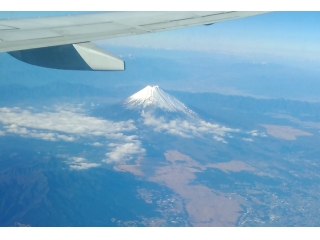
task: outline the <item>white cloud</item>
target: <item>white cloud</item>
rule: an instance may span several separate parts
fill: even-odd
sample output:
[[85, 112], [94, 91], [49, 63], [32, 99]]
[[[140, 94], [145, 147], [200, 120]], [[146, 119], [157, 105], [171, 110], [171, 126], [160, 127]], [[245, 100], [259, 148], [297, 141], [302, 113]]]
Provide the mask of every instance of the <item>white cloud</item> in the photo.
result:
[[115, 122], [88, 116], [87, 116], [77, 108], [68, 107], [66, 111], [61, 105], [60, 107], [56, 107], [57, 112], [50, 112], [48, 111], [39, 113], [28, 110], [22, 109], [16, 107], [12, 108], [0, 108], [0, 121], [4, 126], [6, 132], [16, 134], [25, 137], [30, 137], [53, 141], [63, 140], [64, 141], [74, 141], [79, 137], [90, 137], [101, 136], [109, 138], [121, 139], [127, 137], [121, 132], [131, 131], [136, 129], [132, 120], [120, 122]]
[[16, 125], [20, 127], [65, 132], [65, 133], [81, 135], [86, 136], [90, 135], [99, 136], [107, 136], [116, 133], [124, 131], [130, 131], [136, 129], [134, 125], [132, 120], [120, 122], [115, 122], [97, 118], [88, 116], [87, 117], [84, 113], [68, 111], [61, 109], [56, 112], [51, 112], [33, 113], [28, 110], [24, 110], [19, 108], [0, 108], [0, 121], [5, 125]]
[[85, 170], [91, 168], [100, 166], [102, 164], [92, 163], [80, 163], [78, 164], [70, 165], [70, 169], [79, 170]]
[[75, 138], [71, 136], [64, 135], [60, 134], [58, 134], [55, 136], [59, 139], [66, 141], [75, 141]]
[[[125, 135], [136, 129], [132, 120], [127, 121], [115, 122], [86, 115], [80, 104], [75, 106], [70, 105], [64, 106], [56, 106], [54, 111], [50, 111], [46, 107], [44, 112], [38, 112], [34, 109], [8, 108], [0, 108], [0, 121], [4, 126], [3, 131], [0, 131], [0, 135], [9, 134], [16, 134], [20, 136], [41, 139], [48, 141], [65, 141], [69, 142], [76, 141], [82, 138], [86, 138], [87, 144], [97, 147], [105, 146], [108, 151], [102, 161], [106, 163], [110, 163], [126, 161], [132, 159], [133, 155], [144, 154], [146, 151], [136, 135]], [[208, 136], [220, 142], [227, 143], [224, 138], [232, 138], [231, 133], [239, 132], [239, 130], [204, 121], [200, 119], [186, 120], [175, 119], [169, 121], [162, 117], [156, 118], [148, 113], [143, 113], [142, 116], [145, 125], [150, 126], [156, 131], [187, 138]], [[68, 163], [71, 169], [81, 170], [99, 166], [100, 164], [88, 162], [85, 158], [68, 158]], [[106, 145], [102, 144], [106, 139], [115, 141]], [[253, 130], [248, 134], [253, 135], [258, 134], [257, 130]]]
[[[188, 138], [196, 136], [200, 137], [206, 135], [212, 135], [217, 137], [213, 138], [218, 141], [222, 141], [222, 140], [226, 143], [221, 137], [230, 132], [239, 132], [239, 130], [225, 127], [220, 125], [207, 122], [200, 119], [189, 120], [191, 121], [177, 119], [173, 120], [167, 121], [162, 117], [156, 118], [149, 113], [142, 113], [142, 117], [144, 118], [144, 124], [150, 126], [154, 127], [154, 131], [160, 132], [163, 131], [170, 134]], [[228, 136], [232, 136], [229, 133]]]
[[36, 138], [48, 141], [56, 141], [60, 140], [69, 141], [73, 141], [76, 139], [73, 137], [65, 135], [50, 132], [46, 132], [35, 130], [28, 130], [27, 128], [21, 127], [15, 124], [10, 124], [12, 125], [5, 126], [5, 128], [8, 133], [12, 133], [17, 134], [23, 137], [27, 137]]
[[98, 147], [103, 146], [103, 144], [98, 142], [95, 142], [90, 145]]
[[256, 137], [258, 136], [263, 137], [267, 137], [267, 135], [266, 134], [262, 132], [263, 133], [258, 132], [258, 130], [253, 130], [248, 132], [246, 133], [249, 133], [251, 136]]
[[[48, 107], [44, 112], [35, 112], [36, 110], [13, 108], [0, 108], [0, 121], [4, 126], [4, 130], [3, 134], [16, 134], [22, 137], [36, 138], [48, 141], [75, 141], [81, 138], [86, 138], [86, 141], [92, 141], [91, 145], [98, 148], [104, 145], [96, 140], [103, 138], [116, 141], [118, 143], [111, 143], [105, 146], [111, 150], [106, 153], [106, 159], [102, 161], [108, 163], [129, 160], [133, 154], [141, 154], [145, 153], [145, 149], [141, 147], [141, 142], [138, 140], [136, 135], [125, 135], [124, 132], [130, 132], [136, 129], [132, 120], [127, 121], [115, 122], [85, 115], [85, 111], [81, 108], [82, 104], [74, 106], [70, 105], [64, 106], [56, 106], [54, 111], [48, 111]], [[85, 158], [68, 158], [68, 163], [71, 169], [81, 170], [99, 166], [100, 164], [87, 162]]]
[[84, 170], [89, 169], [91, 168], [100, 166], [102, 164], [95, 163], [91, 163], [87, 161], [88, 160], [82, 157], [69, 157], [66, 155], [58, 155], [58, 157], [68, 158], [67, 159], [66, 163], [69, 165], [70, 169], [75, 170]]
[[5, 126], [7, 132], [14, 133], [21, 135], [24, 135], [29, 133], [29, 132], [26, 128], [22, 128], [15, 124], [12, 124], [8, 126]]
[[214, 136], [213, 139], [217, 140], [216, 141], [222, 142], [226, 144], [228, 143], [222, 138], [217, 136]]
[[146, 150], [141, 146], [141, 142], [138, 140], [132, 140], [132, 142], [122, 143], [117, 144], [113, 143], [108, 144], [108, 146], [113, 150], [110, 152], [106, 153], [106, 159], [103, 160], [103, 162], [109, 163], [126, 161], [132, 159], [132, 155], [135, 154], [144, 154]]
[[244, 141], [253, 142], [253, 139], [249, 138], [242, 138]]
[[259, 134], [257, 130], [254, 130], [247, 132], [253, 136], [259, 136]]
[[5, 134], [5, 132], [0, 130], [0, 136], [4, 136]]

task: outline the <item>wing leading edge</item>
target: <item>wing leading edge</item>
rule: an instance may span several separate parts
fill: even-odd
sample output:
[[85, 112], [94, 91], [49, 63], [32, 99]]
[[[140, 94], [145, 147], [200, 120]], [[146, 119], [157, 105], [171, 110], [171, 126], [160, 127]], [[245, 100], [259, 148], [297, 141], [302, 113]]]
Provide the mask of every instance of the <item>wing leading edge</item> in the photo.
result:
[[9, 52], [10, 55], [24, 62], [44, 67], [63, 69], [82, 70], [124, 70], [124, 62], [121, 60], [92, 44], [90, 41], [163, 31], [191, 26], [212, 24], [218, 22], [261, 14], [266, 12], [238, 12], [231, 11], [227, 12], [117, 12], [95, 13], [67, 16], [23, 19], [4, 20], [0, 20], [0, 52]]

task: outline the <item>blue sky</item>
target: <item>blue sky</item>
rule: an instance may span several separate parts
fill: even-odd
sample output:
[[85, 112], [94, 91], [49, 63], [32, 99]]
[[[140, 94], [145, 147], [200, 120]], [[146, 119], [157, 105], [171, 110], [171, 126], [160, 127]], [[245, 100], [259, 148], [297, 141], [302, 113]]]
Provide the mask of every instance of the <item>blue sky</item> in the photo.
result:
[[239, 54], [245, 57], [249, 57], [270, 60], [297, 61], [299, 62], [312, 61], [320, 62], [320, 34], [319, 30], [320, 12], [272, 12], [266, 14], [218, 23], [210, 26], [200, 26], [149, 34], [104, 41], [100, 43], [131, 46], [142, 46], [175, 49], [213, 51], [224, 52], [234, 54]]

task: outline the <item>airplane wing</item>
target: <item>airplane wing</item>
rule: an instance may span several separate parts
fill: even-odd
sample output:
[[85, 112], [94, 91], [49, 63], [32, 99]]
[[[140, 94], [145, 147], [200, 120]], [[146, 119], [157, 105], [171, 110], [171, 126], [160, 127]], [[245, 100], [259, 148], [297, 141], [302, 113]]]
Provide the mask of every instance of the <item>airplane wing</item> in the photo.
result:
[[66, 16], [4, 20], [0, 20], [0, 52], [7, 52], [12, 56], [27, 63], [39, 66], [58, 69], [79, 70], [124, 70], [124, 62], [120, 59], [94, 45], [89, 41], [157, 32], [172, 29], [182, 28], [190, 26], [212, 24], [218, 22], [261, 14], [265, 12], [244, 12], [226, 11], [224, 12], [116, 12], [94, 13]]

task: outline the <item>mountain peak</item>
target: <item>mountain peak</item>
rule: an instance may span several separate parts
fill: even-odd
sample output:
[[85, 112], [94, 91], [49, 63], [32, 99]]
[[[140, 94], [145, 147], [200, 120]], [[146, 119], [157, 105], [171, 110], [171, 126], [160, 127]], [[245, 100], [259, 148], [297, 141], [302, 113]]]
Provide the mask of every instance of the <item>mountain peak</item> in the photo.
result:
[[159, 108], [166, 111], [171, 112], [181, 112], [190, 116], [195, 116], [196, 114], [185, 106], [184, 104], [175, 98], [164, 91], [158, 86], [151, 86], [149, 85], [144, 88], [131, 96], [125, 101], [125, 106], [130, 109], [138, 109], [155, 108]]

